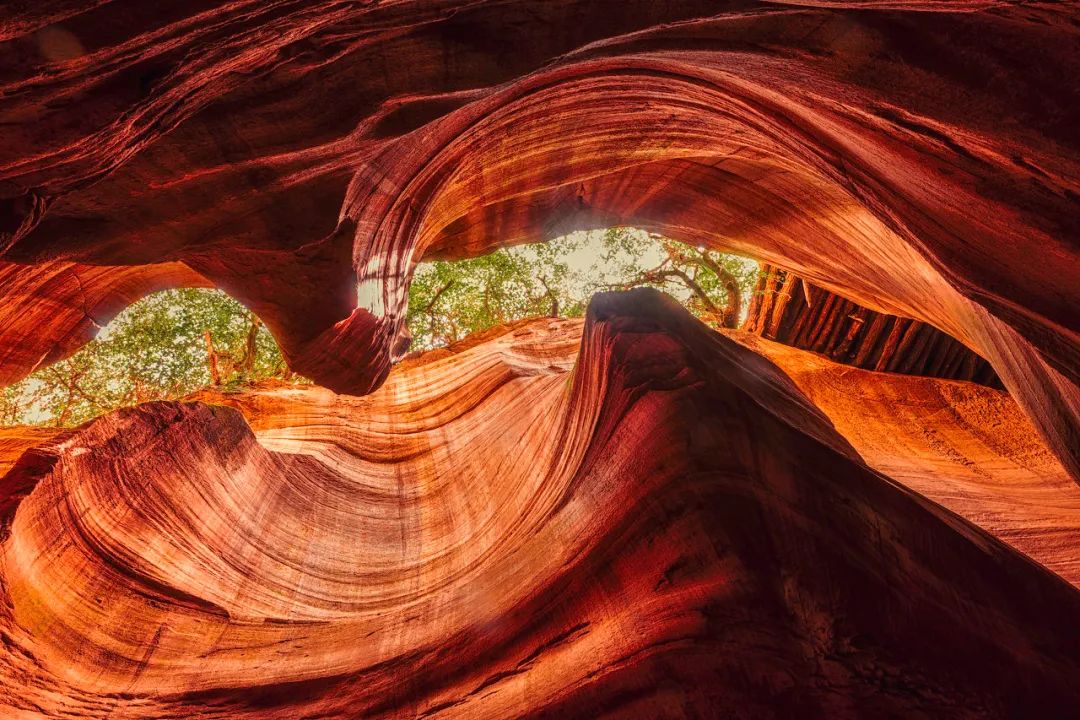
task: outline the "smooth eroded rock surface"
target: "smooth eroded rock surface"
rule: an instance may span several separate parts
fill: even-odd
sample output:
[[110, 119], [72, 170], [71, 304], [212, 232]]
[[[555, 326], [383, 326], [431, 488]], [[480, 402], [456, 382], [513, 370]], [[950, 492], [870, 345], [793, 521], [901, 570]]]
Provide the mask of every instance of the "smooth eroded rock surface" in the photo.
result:
[[[203, 399], [234, 404], [153, 403], [115, 412], [30, 450], [3, 478], [33, 488], [18, 505], [0, 548], [3, 589], [2, 700], [17, 717], [480, 718], [535, 717], [1007, 717], [1080, 708], [1080, 644], [1068, 630], [1080, 615], [1080, 591], [999, 540], [866, 466], [857, 451], [884, 467], [890, 450], [830, 419], [844, 413], [827, 389], [804, 395], [833, 364], [788, 348], [774, 352], [796, 380], [750, 349], [709, 330], [656, 292], [597, 296], [586, 322], [544, 320], [516, 327], [481, 344], [411, 361], [374, 394], [354, 399], [316, 388], [283, 386]], [[1026, 480], [1057, 488], [1065, 516], [1075, 518], [1075, 489], [1014, 408], [1006, 409], [1042, 466]], [[1001, 394], [978, 386], [928, 380], [921, 399], [943, 411], [963, 405], [970, 392]], [[998, 467], [1018, 457], [987, 442], [970, 459], [1007, 486], [1023, 479], [1020, 469]], [[907, 468], [913, 487], [934, 461], [943, 477], [965, 470], [918, 449]], [[841, 368], [867, 396], [888, 394], [895, 377]], [[938, 423], [930, 411], [923, 421], [944, 433], [965, 426], [964, 418]], [[958, 513], [990, 502], [993, 481]], [[956, 434], [954, 454], [974, 451]], [[869, 412], [866, 427], [885, 422]]]
[[400, 349], [404, 305], [412, 266], [423, 257], [467, 257], [497, 246], [539, 240], [579, 228], [632, 224], [694, 244], [749, 253], [867, 307], [930, 323], [985, 357], [1076, 480], [1080, 481], [1080, 249], [1080, 119], [1078, 29], [1075, 3], [787, 0], [783, 2], [684, 0], [472, 2], [413, 0], [388, 4], [236, 0], [212, 3], [66, 0], [7, 4], [0, 12], [0, 320], [0, 382], [10, 382], [73, 351], [124, 304], [164, 283], [220, 286], [257, 312], [278, 339], [294, 369], [337, 391], [362, 394], [379, 386]]

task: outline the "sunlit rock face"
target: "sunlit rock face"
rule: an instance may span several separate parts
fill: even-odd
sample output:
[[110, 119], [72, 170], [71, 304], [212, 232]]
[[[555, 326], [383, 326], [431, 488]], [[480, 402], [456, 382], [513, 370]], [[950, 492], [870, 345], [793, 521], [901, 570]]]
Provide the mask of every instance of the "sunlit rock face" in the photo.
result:
[[[1049, 716], [1079, 706], [1080, 645], [1066, 629], [1080, 614], [1080, 592], [1015, 549], [1053, 566], [1053, 551], [1039, 559], [1040, 536], [993, 538], [1028, 492], [1059, 508], [1063, 542], [1075, 540], [1079, 492], [1004, 395], [978, 386], [857, 371], [839, 395], [820, 385], [833, 363], [740, 333], [732, 336], [778, 358], [796, 380], [740, 342], [709, 330], [653, 290], [595, 298], [587, 321], [537, 320], [475, 345], [409, 361], [375, 394], [355, 399], [317, 388], [278, 385], [191, 403], [153, 403], [116, 412], [36, 447], [2, 479], [32, 487], [7, 522], [0, 558], [4, 595], [1, 703], [16, 717], [482, 718], [543, 717], [977, 717]], [[937, 456], [888, 439], [894, 419], [870, 413], [851, 444], [838, 431], [852, 387], [871, 397], [900, 392], [894, 383], [925, 383], [926, 425], [957, 445]], [[911, 480], [935, 466], [945, 485], [979, 465], [989, 478], [960, 513], [975, 516], [997, 498], [1005, 509], [980, 529], [869, 468], [859, 453], [882, 467], [907, 450]], [[970, 416], [948, 414], [983, 393], [995, 396], [1015, 434], [1011, 450], [958, 433]], [[1076, 567], [1058, 562], [1057, 571], [1076, 579]]]
[[[528, 1], [282, 2], [159, 2], [67, 0], [0, 6], [0, 384], [72, 354], [127, 304], [160, 287], [220, 286], [264, 319], [292, 366], [322, 387], [275, 386], [121, 409], [73, 431], [0, 428], [0, 718], [317, 718], [1080, 717], [1080, 563], [1080, 283], [1080, 56], [1074, 4], [979, 2]], [[586, 320], [524, 323], [392, 366], [407, 351], [402, 325], [411, 271], [422, 258], [466, 258], [502, 246], [622, 223], [696, 245], [752, 255], [864, 309], [935, 328], [988, 361], [1009, 393], [973, 384], [869, 372], [741, 332], [714, 333], [653, 292], [597, 297]], [[913, 369], [921, 358], [901, 354], [894, 369]]]
[[1080, 479], [1080, 329], [1077, 324], [1080, 108], [1077, 85], [1061, 79], [1080, 76], [1075, 5], [995, 2], [739, 2], [630, 0], [617, 7], [581, 0], [522, 2], [276, 3], [152, 4], [75, 0], [59, 3], [10, 3], [0, 10], [0, 123], [0, 278], [0, 380], [11, 381], [74, 350], [127, 301], [162, 284], [217, 284], [265, 319], [295, 369], [338, 391], [362, 393], [378, 387], [401, 348], [400, 322], [411, 269], [422, 256], [463, 257], [503, 244], [545, 239], [566, 230], [626, 223], [707, 247], [747, 252], [868, 307], [928, 322], [986, 357], [1075, 478]]
[[1076, 486], [1013, 401], [1003, 392], [973, 384], [858, 370], [833, 363], [817, 355], [734, 331], [725, 331], [731, 337], [766, 356], [784, 370], [871, 467], [964, 517], [1080, 587], [1080, 558], [1075, 549], [1080, 541], [1080, 487]]

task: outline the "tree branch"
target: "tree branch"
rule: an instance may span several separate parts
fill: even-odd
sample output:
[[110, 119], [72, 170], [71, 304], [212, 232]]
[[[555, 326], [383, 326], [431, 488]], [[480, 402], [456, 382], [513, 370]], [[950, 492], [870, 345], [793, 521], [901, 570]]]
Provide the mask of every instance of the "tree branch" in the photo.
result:
[[656, 272], [656, 277], [663, 278], [677, 278], [700, 300], [710, 314], [712, 314], [723, 317], [724, 312], [711, 298], [705, 290], [684, 271], [674, 266], [673, 268]]
[[699, 263], [714, 274], [721, 282], [727, 296], [727, 302], [721, 314], [724, 327], [731, 328], [736, 327], [741, 313], [742, 299], [741, 289], [738, 280], [735, 275], [725, 268], [704, 252], [691, 259]]
[[445, 285], [436, 292], [429, 302], [420, 312], [420, 314], [429, 314], [437, 303], [443, 294], [451, 288], [455, 284], [455, 280], [449, 280]]
[[251, 321], [245, 341], [244, 352], [240, 360], [236, 365], [236, 369], [241, 375], [246, 376], [250, 374], [254, 367], [255, 359], [257, 352], [257, 334], [261, 323], [257, 316], [252, 314]]
[[719, 317], [723, 317], [723, 310], [719, 308], [700, 285], [684, 271], [679, 268], [661, 269], [667, 263], [663, 263], [655, 269], [644, 272], [636, 278], [624, 284], [607, 286], [613, 289], [627, 289], [643, 285], [654, 284], [661, 284], [667, 280], [673, 278], [678, 280], [690, 290], [702, 303], [708, 312]]
[[551, 299], [551, 309], [549, 313], [551, 317], [559, 317], [559, 300], [550, 287], [545, 277], [539, 275], [538, 279], [545, 289], [545, 295]]

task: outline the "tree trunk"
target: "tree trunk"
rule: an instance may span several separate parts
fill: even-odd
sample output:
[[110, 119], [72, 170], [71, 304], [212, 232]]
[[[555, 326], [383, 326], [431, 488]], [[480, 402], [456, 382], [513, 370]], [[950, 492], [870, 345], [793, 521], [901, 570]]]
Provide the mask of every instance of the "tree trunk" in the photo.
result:
[[727, 328], [735, 328], [738, 324], [742, 308], [742, 297], [738, 279], [729, 271], [706, 254], [702, 253], [696, 257], [703, 266], [717, 276], [724, 288], [727, 300], [722, 312], [723, 320], [723, 326]]
[[539, 277], [538, 279], [545, 289], [545, 294], [550, 300], [551, 304], [549, 316], [551, 317], [558, 317], [560, 308], [558, 298], [552, 290], [544, 277]]
[[212, 384], [216, 386], [221, 385], [221, 375], [219, 370], [218, 355], [214, 347], [211, 331], [207, 329], [203, 332], [205, 344], [207, 349], [207, 362]]
[[[819, 353], [835, 361], [866, 369], [971, 381], [1001, 389], [1002, 385], [989, 363], [952, 338], [926, 323], [872, 311], [808, 283], [790, 273], [764, 264], [742, 329], [792, 346]], [[794, 286], [802, 282], [802, 292]]]
[[253, 315], [245, 341], [245, 345], [244, 352], [236, 368], [239, 375], [245, 378], [249, 376], [253, 372], [257, 351], [257, 336], [261, 323], [259, 319]]

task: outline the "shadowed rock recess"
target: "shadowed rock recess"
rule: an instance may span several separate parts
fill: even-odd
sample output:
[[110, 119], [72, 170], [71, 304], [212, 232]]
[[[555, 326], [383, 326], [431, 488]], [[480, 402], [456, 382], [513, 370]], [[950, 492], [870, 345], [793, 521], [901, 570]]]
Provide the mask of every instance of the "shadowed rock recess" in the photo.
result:
[[[278, 341], [290, 366], [318, 385], [273, 384], [115, 410], [77, 429], [0, 428], [0, 718], [33, 718], [1039, 718], [1080, 717], [1080, 85], [1080, 14], [1075, 3], [919, 0], [420, 2], [21, 0], [0, 5], [0, 385], [73, 354], [128, 304], [163, 287], [220, 287], [255, 311]], [[405, 313], [411, 272], [422, 259], [472, 257], [502, 247], [622, 224], [698, 246], [750, 255], [773, 267], [746, 330], [710, 331], [664, 295], [646, 289], [593, 297], [586, 319], [523, 321], [406, 361]]]

